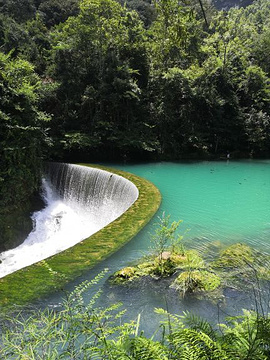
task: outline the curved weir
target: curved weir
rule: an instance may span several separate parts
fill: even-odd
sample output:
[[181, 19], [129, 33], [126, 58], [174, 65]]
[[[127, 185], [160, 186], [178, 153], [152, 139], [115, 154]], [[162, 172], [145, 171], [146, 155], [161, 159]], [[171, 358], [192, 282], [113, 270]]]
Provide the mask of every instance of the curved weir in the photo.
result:
[[54, 190], [56, 190], [63, 202], [75, 209], [78, 208], [80, 215], [85, 216], [90, 220], [96, 232], [120, 216], [137, 200], [139, 193], [137, 187], [130, 181], [121, 176], [96, 168], [87, 167], [78, 165], [59, 163], [49, 163], [46, 169], [46, 177]]
[[47, 258], [71, 247], [98, 231], [122, 215], [136, 200], [139, 194], [137, 187], [130, 181], [121, 176], [100, 169], [76, 165], [60, 163], [50, 163], [46, 165], [43, 183], [43, 196], [47, 207], [33, 214], [34, 229], [22, 244], [16, 248], [0, 254], [0, 278], [39, 261]]
[[136, 175], [123, 171], [104, 167], [97, 165], [84, 164], [85, 167], [97, 168], [106, 170], [111, 174], [116, 174], [132, 182], [137, 188], [139, 192], [138, 198], [123, 214], [103, 228], [73, 246], [50, 257], [14, 272], [4, 277], [0, 278], [0, 308], [12, 307], [13, 304], [25, 304], [42, 297], [59, 289], [63, 289], [67, 283], [81, 275], [119, 249], [136, 235], [150, 220], [159, 208], [161, 200], [161, 195], [157, 187], [147, 180]]

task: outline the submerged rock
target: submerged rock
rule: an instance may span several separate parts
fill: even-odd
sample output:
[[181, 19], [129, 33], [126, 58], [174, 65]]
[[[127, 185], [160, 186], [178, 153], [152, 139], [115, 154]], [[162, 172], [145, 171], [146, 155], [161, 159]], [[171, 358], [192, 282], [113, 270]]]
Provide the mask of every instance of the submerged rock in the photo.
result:
[[221, 252], [219, 258], [215, 261], [212, 264], [213, 267], [226, 268], [237, 268], [245, 266], [248, 264], [250, 264], [254, 263], [255, 259], [254, 255], [255, 255], [253, 251], [248, 245], [240, 243], [238, 243], [230, 246]]
[[123, 283], [129, 281], [131, 281], [144, 276], [150, 276], [156, 279], [159, 279], [169, 277], [176, 273], [177, 271], [186, 269], [190, 269], [205, 268], [205, 265], [204, 261], [195, 250], [187, 250], [184, 254], [180, 254], [176, 252], [164, 251], [158, 256], [153, 256], [145, 261], [143, 261], [135, 266], [130, 266], [122, 269], [113, 274], [112, 278], [112, 282], [119, 283]]
[[114, 282], [119, 283], [132, 280], [136, 275], [136, 271], [134, 267], [126, 267], [118, 271], [114, 274]]
[[118, 284], [123, 284], [148, 277], [167, 283], [170, 288], [180, 292], [181, 296], [191, 295], [200, 298], [206, 298], [212, 301], [223, 300], [227, 289], [233, 289], [236, 291], [248, 291], [257, 285], [258, 280], [270, 281], [270, 257], [253, 249], [247, 245], [238, 243], [230, 246], [220, 252], [218, 258], [213, 261], [205, 261], [196, 250], [186, 250], [180, 253], [169, 251], [164, 251], [158, 256], [153, 256], [145, 261], [142, 260], [139, 264], [121, 269], [112, 276], [112, 282]]

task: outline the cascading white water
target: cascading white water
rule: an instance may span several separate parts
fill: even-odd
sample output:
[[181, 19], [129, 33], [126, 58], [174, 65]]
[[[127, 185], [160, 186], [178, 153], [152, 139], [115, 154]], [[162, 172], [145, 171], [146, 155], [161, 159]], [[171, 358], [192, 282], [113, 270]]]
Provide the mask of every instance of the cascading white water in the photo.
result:
[[17, 270], [47, 258], [72, 246], [93, 234], [123, 214], [136, 200], [138, 196], [138, 189], [133, 183], [122, 177], [99, 169], [70, 164], [56, 163], [49, 163], [46, 168], [43, 182], [43, 197], [46, 205], [44, 209], [34, 213], [32, 217], [34, 226], [33, 230], [22, 244], [14, 249], [6, 251], [0, 254], [0, 278]]

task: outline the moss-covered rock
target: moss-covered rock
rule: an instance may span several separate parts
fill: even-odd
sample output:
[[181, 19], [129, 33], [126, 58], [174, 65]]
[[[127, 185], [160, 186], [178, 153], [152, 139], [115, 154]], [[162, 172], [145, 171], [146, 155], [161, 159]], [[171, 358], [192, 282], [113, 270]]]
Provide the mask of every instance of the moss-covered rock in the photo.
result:
[[196, 250], [188, 250], [183, 253], [171, 252], [166, 251], [166, 257], [162, 256], [161, 258], [155, 258], [153, 262], [153, 274], [151, 275], [156, 275], [161, 277], [165, 277], [173, 275], [177, 271], [185, 269], [192, 269], [205, 268], [205, 261], [201, 258]]
[[212, 263], [213, 268], [214, 267], [221, 268], [240, 268], [245, 267], [249, 264], [253, 264], [255, 260], [255, 255], [253, 251], [249, 246], [245, 244], [238, 243], [230, 246], [221, 252], [219, 258]]
[[171, 259], [173, 262], [176, 269], [185, 269], [187, 268], [192, 269], [205, 268], [205, 263], [203, 259], [198, 253], [196, 250], [186, 250], [184, 254], [185, 255], [178, 255], [177, 253], [173, 253], [171, 257]]
[[118, 271], [114, 274], [114, 282], [117, 283], [121, 283], [132, 280], [136, 277], [136, 268], [134, 267], [126, 267]]
[[157, 257], [154, 256], [149, 259], [141, 262], [135, 266], [131, 267], [127, 267], [120, 270], [115, 273], [112, 277], [112, 282], [117, 283], [123, 283], [134, 280], [140, 277], [146, 276], [150, 276], [154, 278], [163, 278], [172, 276], [176, 272], [180, 270], [189, 269], [201, 269], [206, 267], [203, 259], [199, 255], [197, 251], [193, 250], [187, 250], [184, 254], [175, 252], [165, 251]]
[[176, 270], [174, 262], [172, 261], [170, 257], [166, 259], [160, 259], [156, 258], [152, 263], [152, 267], [148, 269], [150, 270], [149, 275], [160, 278], [163, 277], [168, 277], [174, 274]]
[[149, 276], [156, 278], [167, 277], [171, 275], [175, 272], [175, 268], [174, 268], [170, 259], [163, 260], [159, 261], [156, 257], [150, 261], [146, 261], [136, 265], [137, 266], [131, 266], [123, 268], [113, 274], [111, 278], [111, 282], [117, 284], [126, 283], [142, 277]]
[[216, 274], [212, 272], [205, 270], [193, 270], [189, 271], [185, 271], [180, 274], [175, 280], [172, 284], [171, 287], [176, 289], [180, 291], [182, 295], [204, 291], [210, 292], [215, 290], [221, 285], [221, 281], [220, 277]]
[[115, 283], [123, 283], [128, 282], [148, 276], [158, 279], [167, 278], [171, 276], [175, 279], [170, 286], [179, 291], [184, 296], [187, 294], [193, 294], [199, 297], [206, 297], [211, 300], [220, 299], [223, 297], [223, 289], [230, 287], [240, 290], [248, 290], [257, 283], [258, 279], [266, 280], [270, 281], [270, 257], [244, 244], [237, 243], [221, 251], [218, 258], [214, 261], [205, 261], [196, 250], [187, 250], [180, 252], [165, 251], [159, 255], [141, 262], [135, 266], [122, 269], [115, 273], [112, 278]]

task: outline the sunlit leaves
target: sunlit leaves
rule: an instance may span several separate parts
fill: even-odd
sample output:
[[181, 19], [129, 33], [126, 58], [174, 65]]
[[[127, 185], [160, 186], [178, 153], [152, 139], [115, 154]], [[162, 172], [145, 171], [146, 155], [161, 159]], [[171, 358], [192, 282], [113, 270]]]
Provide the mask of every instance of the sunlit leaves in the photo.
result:
[[42, 83], [39, 78], [35, 73], [32, 65], [23, 59], [11, 60], [9, 55], [0, 54], [0, 90], [1, 94], [0, 105], [0, 114], [1, 120], [0, 124], [1, 136], [0, 143], [1, 161], [0, 172], [1, 176], [4, 180], [0, 190], [1, 199], [0, 204], [2, 206], [7, 205], [20, 206], [20, 202], [28, 198], [38, 186], [42, 153], [44, 145], [48, 144], [46, 128], [50, 117], [46, 113], [42, 112], [38, 109], [39, 95], [39, 91], [42, 87]]
[[166, 70], [170, 67], [177, 66], [187, 67], [199, 51], [199, 44], [201, 40], [202, 30], [200, 26], [200, 21], [197, 20], [193, 11], [188, 7], [181, 6], [178, 1], [174, 0], [168, 1], [156, 1], [156, 7], [157, 17], [150, 28], [149, 45], [150, 55], [154, 67], [160, 68]]

